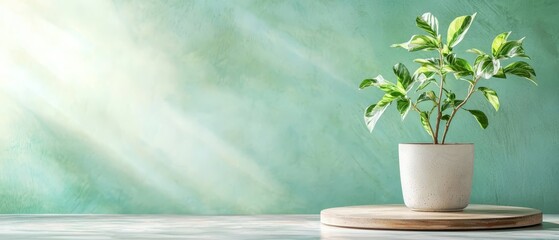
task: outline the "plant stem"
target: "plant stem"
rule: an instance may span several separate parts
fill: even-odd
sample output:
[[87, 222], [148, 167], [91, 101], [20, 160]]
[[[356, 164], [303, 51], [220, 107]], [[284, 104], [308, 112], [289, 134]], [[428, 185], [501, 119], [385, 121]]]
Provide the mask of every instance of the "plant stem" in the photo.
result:
[[[439, 51], [440, 63], [439, 61], [440, 72], [439, 74], [441, 78], [441, 82], [439, 92], [439, 98], [437, 104], [437, 116], [434, 137], [434, 144], [438, 144], [438, 139], [439, 133], [440, 123], [442, 116], [441, 106], [442, 96], [445, 79], [446, 74], [443, 74], [442, 71], [444, 61], [442, 51], [442, 49], [439, 49]], [[444, 140], [443, 143], [444, 145]]]
[[421, 113], [421, 111], [419, 110], [415, 104], [414, 105], [412, 101], [412, 104], [411, 104], [414, 110], [418, 112], [419, 113]]
[[[421, 112], [417, 107], [416, 105], [412, 103], [412, 105], [413, 109], [419, 113], [420, 115], [421, 113]], [[429, 122], [429, 128], [432, 134], [433, 131], [431, 126]], [[434, 135], [431, 135], [432, 138], [435, 143], [435, 139]]]
[[467, 102], [475, 90], [475, 87], [480, 77], [478, 77], [474, 80], [473, 84], [471, 84], [467, 95], [463, 101], [457, 106], [454, 108], [447, 122], [446, 123], [442, 140], [442, 142], [440, 143], [444, 144], [445, 142], [447, 133], [450, 125], [452, 121], [454, 116], [459, 109]]

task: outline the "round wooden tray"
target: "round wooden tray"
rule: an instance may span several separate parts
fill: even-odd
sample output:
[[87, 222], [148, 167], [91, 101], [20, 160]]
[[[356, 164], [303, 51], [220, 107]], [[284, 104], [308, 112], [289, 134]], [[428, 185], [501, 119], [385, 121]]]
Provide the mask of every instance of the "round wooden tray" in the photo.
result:
[[471, 204], [461, 212], [421, 212], [413, 211], [402, 205], [385, 205], [351, 206], [326, 209], [321, 211], [320, 217], [323, 224], [342, 227], [377, 229], [410, 230], [464, 230], [487, 229], [512, 228], [537, 225], [542, 223], [542, 214], [540, 210], [520, 207]]

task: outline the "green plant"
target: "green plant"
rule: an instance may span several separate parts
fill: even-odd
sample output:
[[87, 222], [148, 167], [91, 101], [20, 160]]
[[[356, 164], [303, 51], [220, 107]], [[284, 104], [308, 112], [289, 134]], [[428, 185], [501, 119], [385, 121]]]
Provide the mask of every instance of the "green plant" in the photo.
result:
[[[397, 78], [396, 84], [385, 80], [381, 75], [371, 79], [364, 79], [358, 88], [362, 89], [372, 86], [377, 87], [385, 93], [381, 100], [367, 107], [364, 114], [367, 127], [372, 132], [377, 121], [388, 106], [395, 101], [397, 109], [403, 120], [411, 109], [419, 113], [420, 121], [424, 129], [432, 138], [434, 144], [444, 144], [451, 124], [456, 114], [461, 108], [472, 114], [483, 129], [488, 127], [488, 119], [486, 114], [479, 110], [463, 108], [474, 92], [480, 92], [497, 111], [500, 105], [497, 93], [492, 89], [485, 87], [477, 87], [482, 79], [499, 78], [506, 78], [507, 73], [528, 79], [537, 85], [535, 81], [536, 72], [528, 63], [521, 61], [513, 62], [504, 67], [501, 66], [501, 61], [513, 58], [530, 58], [525, 54], [522, 44], [524, 39], [509, 41], [508, 38], [511, 32], [507, 32], [497, 35], [493, 41], [490, 54], [474, 48], [466, 51], [477, 55], [472, 66], [467, 60], [460, 58], [453, 52], [453, 48], [460, 43], [468, 31], [476, 15], [456, 17], [450, 24], [447, 33], [446, 43], [444, 43], [438, 29], [438, 20], [430, 12], [416, 18], [416, 26], [426, 31], [427, 35], [413, 35], [409, 41], [401, 44], [394, 44], [390, 47], [404, 48], [410, 52], [421, 51], [433, 51], [437, 53], [437, 57], [413, 60], [420, 65], [412, 76], [405, 65], [401, 63], [394, 65], [393, 70]], [[450, 73], [454, 75], [455, 79], [467, 82], [468, 88], [463, 99], [459, 99], [455, 93], [444, 86]], [[422, 91], [416, 100], [412, 102], [409, 93]], [[435, 113], [435, 123], [433, 128], [431, 122], [431, 117]], [[418, 84], [415, 91], [411, 91], [415, 84]], [[428, 109], [425, 103], [431, 103]], [[435, 91], [427, 89], [435, 87]], [[444, 131], [440, 137], [443, 126]]]

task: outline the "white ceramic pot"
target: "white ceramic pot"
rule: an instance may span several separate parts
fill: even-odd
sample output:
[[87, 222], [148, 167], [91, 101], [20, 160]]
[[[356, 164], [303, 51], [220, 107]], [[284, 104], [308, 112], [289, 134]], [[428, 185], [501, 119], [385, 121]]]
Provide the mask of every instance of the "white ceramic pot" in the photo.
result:
[[460, 211], [466, 207], [469, 203], [472, 183], [474, 152], [474, 144], [423, 144], [419, 143], [417, 144], [399, 144], [399, 153], [400, 175], [403, 194], [405, 205], [409, 208], [416, 211]]

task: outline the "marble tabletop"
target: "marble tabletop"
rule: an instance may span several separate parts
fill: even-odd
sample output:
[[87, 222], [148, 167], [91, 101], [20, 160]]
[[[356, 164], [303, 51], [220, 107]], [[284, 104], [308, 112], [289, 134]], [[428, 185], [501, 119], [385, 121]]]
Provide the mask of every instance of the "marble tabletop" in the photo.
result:
[[418, 239], [422, 238], [427, 239], [559, 239], [559, 215], [544, 214], [544, 224], [532, 227], [500, 230], [468, 231], [406, 231], [370, 230], [343, 228], [321, 225], [319, 215], [265, 215], [243, 216], [199, 216], [177, 215], [0, 215], [0, 239], [148, 239]]

